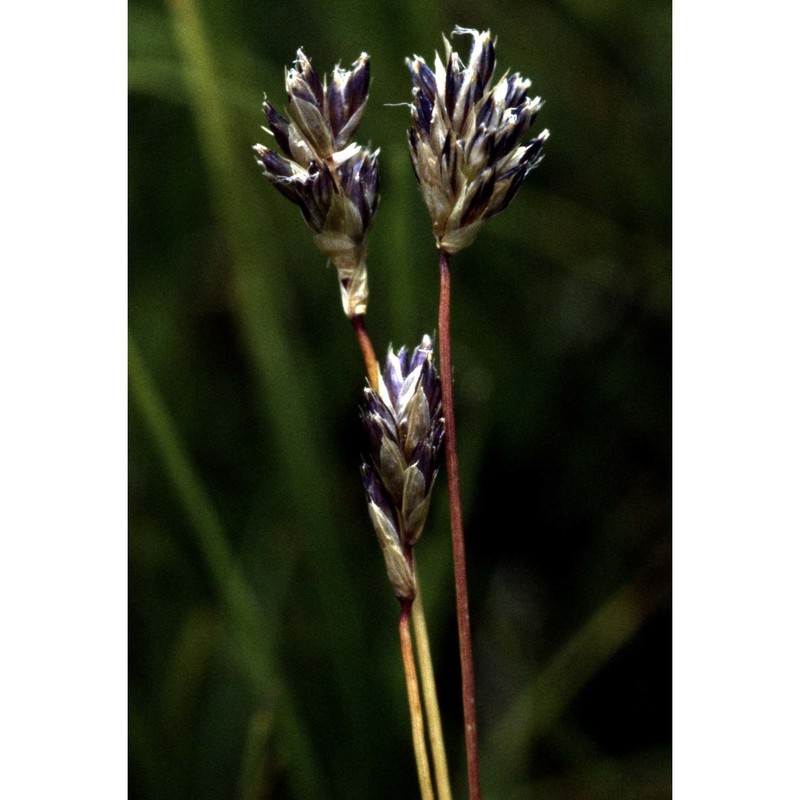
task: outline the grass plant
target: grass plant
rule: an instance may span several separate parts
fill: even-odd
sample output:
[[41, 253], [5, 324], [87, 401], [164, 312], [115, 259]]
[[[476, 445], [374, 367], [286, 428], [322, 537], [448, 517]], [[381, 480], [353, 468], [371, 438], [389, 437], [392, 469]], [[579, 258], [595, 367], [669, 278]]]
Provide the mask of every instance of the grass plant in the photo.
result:
[[[401, 146], [408, 90], [402, 57], [433, 46], [439, 29], [451, 29], [442, 7], [411, 0], [407, 15], [391, 21], [380, 7], [345, 2], [337, 19], [249, 8], [230, 2], [136, 0], [130, 8], [131, 169], [131, 745], [131, 798], [215, 800], [238, 793], [247, 800], [407, 798], [416, 771], [422, 796], [618, 798], [624, 794], [669, 797], [668, 548], [658, 549], [655, 568], [640, 571], [669, 525], [669, 254], [668, 49], [669, 6], [619, 8], [617, 16], [550, 3], [492, 21], [510, 63], [536, 70], [554, 137], [535, 184], [523, 190], [517, 177], [540, 157], [545, 137], [525, 135], [540, 102], [530, 96], [522, 133], [503, 155], [489, 159], [469, 113], [502, 123], [483, 107], [495, 42], [488, 32], [458, 30], [473, 46], [463, 60], [446, 43], [440, 71], [412, 57], [412, 154], [423, 202]], [[450, 502], [422, 468], [413, 498], [430, 509], [423, 543], [400, 499], [374, 496], [376, 508], [389, 509], [414, 598], [400, 597], [396, 618], [357, 482], [359, 451], [375, 468], [373, 448], [361, 446], [354, 410], [362, 383], [380, 396], [383, 371], [376, 354], [393, 342], [418, 342], [425, 329], [437, 335]], [[284, 64], [302, 43], [318, 64], [364, 64], [359, 52], [370, 51], [371, 97], [360, 122], [354, 165], [325, 154], [331, 187], [353, 204], [321, 218], [318, 192], [305, 212], [312, 234], [248, 161], [262, 85], [276, 97]], [[466, 170], [424, 146], [427, 103], [444, 106], [450, 135], [477, 156]], [[428, 159], [463, 178], [441, 210], [434, 173], [420, 165]], [[280, 184], [285, 161], [259, 160]], [[511, 73], [510, 90], [527, 97], [526, 79]], [[451, 514], [453, 563], [442, 535]], [[434, 248], [438, 248], [441, 287], [437, 301]], [[367, 255], [372, 299], [367, 333]], [[349, 68], [335, 72], [345, 95]], [[482, 225], [516, 197], [509, 213]], [[465, 722], [458, 721], [459, 687]]]

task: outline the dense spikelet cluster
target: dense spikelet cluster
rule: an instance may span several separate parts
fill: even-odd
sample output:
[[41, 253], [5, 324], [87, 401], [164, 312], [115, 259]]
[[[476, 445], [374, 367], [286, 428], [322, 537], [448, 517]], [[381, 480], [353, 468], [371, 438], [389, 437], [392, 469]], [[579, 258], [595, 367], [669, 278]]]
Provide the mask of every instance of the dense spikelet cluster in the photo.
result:
[[390, 348], [378, 391], [366, 388], [362, 417], [370, 443], [371, 457], [363, 462], [362, 475], [367, 496], [369, 512], [385, 557], [389, 579], [398, 598], [412, 600], [416, 594], [416, 582], [408, 557], [411, 548], [419, 539], [427, 517], [433, 484], [440, 464], [444, 427], [441, 400], [441, 384], [433, 363], [433, 343], [427, 334], [410, 355], [404, 347], [396, 354]]
[[258, 144], [254, 148], [265, 175], [284, 196], [299, 206], [305, 220], [313, 232], [316, 244], [337, 268], [345, 313], [350, 317], [366, 313], [367, 303], [366, 233], [372, 223], [379, 199], [378, 151], [371, 152], [350, 142], [363, 115], [368, 95], [370, 73], [369, 56], [363, 53], [349, 71], [336, 66], [329, 79], [324, 75], [322, 81], [301, 48], [293, 67], [286, 72], [286, 87], [288, 98], [288, 120], [266, 98], [263, 105], [267, 120], [267, 129], [274, 137], [282, 154]]
[[433, 72], [419, 56], [407, 60], [413, 84], [412, 125], [408, 136], [414, 170], [431, 217], [438, 246], [451, 254], [472, 243], [482, 223], [504, 210], [517, 192], [522, 181], [541, 159], [541, 149], [549, 134], [547, 129], [526, 143], [522, 143], [542, 105], [541, 97], [528, 98], [529, 81], [516, 73], [503, 75], [494, 87], [489, 86], [495, 67], [495, 48], [490, 33], [456, 27], [453, 34], [470, 34], [474, 40], [466, 66], [445, 37], [445, 64], [437, 53]]

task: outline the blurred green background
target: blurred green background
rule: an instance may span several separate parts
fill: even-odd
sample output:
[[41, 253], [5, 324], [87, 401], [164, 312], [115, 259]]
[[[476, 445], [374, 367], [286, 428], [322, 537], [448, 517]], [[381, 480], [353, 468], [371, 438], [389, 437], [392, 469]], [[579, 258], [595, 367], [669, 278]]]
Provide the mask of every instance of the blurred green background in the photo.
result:
[[[370, 331], [379, 354], [435, 330], [438, 287], [437, 254], [405, 146], [409, 98], [405, 56], [417, 53], [429, 60], [455, 24], [491, 29], [498, 37], [498, 70], [520, 70], [546, 102], [533, 131], [550, 128], [544, 163], [528, 178], [509, 210], [486, 226], [474, 246], [453, 259], [453, 342], [473, 624], [484, 793], [487, 799], [670, 798], [671, 680], [670, 551], [671, 399], [671, 4], [610, 0], [476, 3], [417, 0], [400, 5], [358, 2], [277, 4], [244, 0], [136, 0], [129, 5], [130, 482], [129, 735], [131, 798], [204, 800], [409, 798], [418, 796], [396, 627], [397, 609], [365, 507], [357, 468], [364, 443], [356, 411], [364, 381], [360, 352], [341, 309], [334, 271], [325, 264], [298, 212], [264, 180], [249, 148], [268, 141], [260, 106], [264, 91], [282, 107], [284, 68], [302, 45], [320, 72], [370, 52], [374, 82], [357, 140], [381, 148], [382, 201], [370, 237]], [[430, 626], [448, 749], [457, 795], [464, 798], [464, 755], [446, 487], [440, 475], [428, 525], [417, 551]]]

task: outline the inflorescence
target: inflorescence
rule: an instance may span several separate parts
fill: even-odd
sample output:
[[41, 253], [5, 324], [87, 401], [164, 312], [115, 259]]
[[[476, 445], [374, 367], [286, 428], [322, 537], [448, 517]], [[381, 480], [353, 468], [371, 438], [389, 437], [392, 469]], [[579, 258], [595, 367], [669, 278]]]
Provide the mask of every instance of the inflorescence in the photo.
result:
[[466, 66], [445, 37], [446, 66], [436, 53], [434, 71], [418, 56], [407, 60], [413, 84], [412, 124], [408, 137], [414, 170], [431, 217], [438, 247], [452, 254], [471, 244], [483, 222], [503, 211], [513, 198], [525, 177], [541, 160], [541, 149], [549, 134], [546, 129], [525, 144], [521, 144], [542, 106], [541, 97], [528, 98], [529, 81], [516, 73], [503, 75], [493, 88], [489, 86], [495, 67], [495, 49], [490, 32], [456, 27], [453, 34], [470, 34], [474, 41]]
[[433, 362], [433, 346], [431, 338], [426, 335], [410, 355], [404, 346], [396, 355], [390, 347], [378, 392], [366, 387], [362, 418], [370, 441], [371, 458], [363, 460], [362, 473], [371, 518], [385, 557], [388, 575], [396, 596], [401, 599], [412, 600], [416, 594], [416, 582], [409, 556], [411, 547], [419, 540], [428, 514], [432, 487], [440, 465], [444, 426], [441, 401], [441, 384]]
[[319, 249], [328, 256], [337, 268], [344, 311], [350, 318], [366, 313], [368, 295], [366, 234], [372, 223], [379, 199], [378, 151], [371, 152], [350, 141], [363, 115], [368, 95], [370, 75], [369, 56], [363, 53], [349, 71], [336, 67], [328, 80], [327, 75], [321, 80], [301, 48], [293, 67], [286, 72], [286, 89], [288, 97], [288, 120], [265, 98], [263, 106], [267, 120], [267, 130], [273, 135], [283, 155], [257, 144], [254, 148], [265, 175], [280, 192], [299, 207]]
[[[490, 84], [495, 68], [495, 47], [490, 32], [456, 27], [453, 33], [473, 36], [472, 48], [466, 65], [444, 38], [446, 63], [436, 53], [434, 71], [419, 56], [407, 60], [413, 84], [412, 123], [408, 138], [414, 171], [432, 220], [437, 246], [450, 255], [471, 243], [484, 222], [507, 208], [526, 175], [540, 162], [542, 146], [549, 135], [547, 129], [523, 144], [542, 104], [541, 97], [528, 98], [529, 81], [518, 74], [504, 74], [492, 88]], [[364, 52], [348, 71], [337, 65], [329, 76], [320, 77], [301, 48], [292, 68], [286, 70], [287, 119], [265, 98], [263, 105], [269, 133], [274, 137], [280, 153], [259, 144], [253, 146], [265, 176], [285, 197], [298, 205], [318, 247], [337, 267], [344, 311], [352, 321], [367, 312], [367, 235], [379, 202], [378, 150], [372, 152], [351, 141], [364, 114], [370, 82], [370, 57]], [[427, 517], [432, 486], [439, 467], [444, 430], [440, 380], [433, 365], [432, 340], [426, 335], [410, 355], [404, 347], [396, 355], [391, 348], [377, 389], [366, 388], [362, 418], [370, 439], [371, 455], [361, 466], [370, 514], [385, 556], [390, 581], [398, 598], [412, 600], [417, 591], [410, 548], [417, 542]]]

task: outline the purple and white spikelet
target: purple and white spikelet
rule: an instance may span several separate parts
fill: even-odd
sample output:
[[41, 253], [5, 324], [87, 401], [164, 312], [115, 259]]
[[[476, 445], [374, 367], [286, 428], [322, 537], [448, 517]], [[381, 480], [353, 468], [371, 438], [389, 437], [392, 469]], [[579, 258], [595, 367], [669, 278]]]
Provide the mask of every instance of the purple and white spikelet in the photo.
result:
[[538, 136], [522, 143], [542, 106], [541, 97], [528, 98], [529, 81], [516, 73], [503, 75], [493, 88], [490, 84], [495, 68], [495, 47], [490, 32], [456, 27], [453, 33], [471, 35], [474, 42], [466, 65], [444, 38], [446, 64], [436, 54], [434, 71], [418, 56], [407, 60], [413, 85], [412, 124], [408, 134], [411, 157], [418, 183], [432, 219], [437, 246], [452, 254], [471, 244], [482, 224], [506, 208], [518, 190], [524, 178], [540, 162], [542, 146], [550, 133], [545, 129]]
[[293, 67], [286, 72], [286, 88], [288, 99], [288, 119], [265, 98], [263, 106], [267, 121], [266, 131], [272, 134], [281, 152], [275, 152], [260, 144], [255, 145], [256, 158], [267, 178], [280, 193], [299, 206], [304, 219], [314, 233], [315, 243], [337, 268], [345, 313], [350, 317], [366, 313], [367, 302], [366, 235], [373, 221], [379, 199], [378, 151], [370, 152], [351, 141], [365, 111], [370, 77], [369, 56], [363, 52], [349, 71], [336, 66], [330, 76], [321, 80], [301, 48]]
[[433, 342], [427, 334], [411, 354], [403, 347], [397, 354], [390, 348], [377, 392], [367, 387], [361, 414], [369, 441], [371, 458], [364, 458], [362, 473], [371, 517], [386, 560], [388, 574], [396, 595], [401, 598], [412, 599], [416, 592], [414, 577], [406, 557], [409, 548], [417, 542], [423, 530], [430, 504], [431, 492], [440, 464], [444, 429], [440, 381], [433, 363]]

